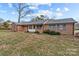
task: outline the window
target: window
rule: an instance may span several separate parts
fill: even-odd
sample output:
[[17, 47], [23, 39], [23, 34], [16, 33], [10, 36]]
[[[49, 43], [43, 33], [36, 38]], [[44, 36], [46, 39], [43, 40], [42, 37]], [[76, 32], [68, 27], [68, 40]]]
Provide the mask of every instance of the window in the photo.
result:
[[32, 25], [29, 25], [29, 29], [32, 29]]
[[56, 29], [56, 25], [54, 24], [50, 24], [48, 28], [51, 30]]
[[64, 24], [50, 24], [48, 28], [50, 30], [65, 30], [66, 28], [65, 29], [66, 25]]
[[37, 29], [41, 29], [42, 25], [37, 25]]
[[58, 23], [57, 28], [61, 30], [65, 30], [66, 29], [65, 26], [66, 28], [65, 24], [59, 24]]

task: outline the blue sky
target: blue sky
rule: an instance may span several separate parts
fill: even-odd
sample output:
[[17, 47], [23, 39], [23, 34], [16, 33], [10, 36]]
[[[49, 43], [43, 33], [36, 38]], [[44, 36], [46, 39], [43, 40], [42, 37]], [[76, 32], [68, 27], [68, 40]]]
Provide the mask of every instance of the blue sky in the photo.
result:
[[[77, 3], [44, 3], [46, 4], [40, 3], [30, 3], [34, 6], [29, 6], [29, 8], [34, 12], [32, 13], [27, 15], [27, 18], [21, 19], [27, 21], [31, 20], [31, 18], [36, 16], [43, 15], [50, 17], [48, 18], [58, 18], [56, 19], [63, 18], [73, 18], [77, 21], [79, 21], [79, 4]], [[17, 22], [17, 13], [14, 7], [13, 8], [13, 4], [9, 3], [0, 3], [0, 18], [3, 18], [5, 20], [9, 20]], [[56, 17], [54, 17], [54, 16], [55, 16]]]

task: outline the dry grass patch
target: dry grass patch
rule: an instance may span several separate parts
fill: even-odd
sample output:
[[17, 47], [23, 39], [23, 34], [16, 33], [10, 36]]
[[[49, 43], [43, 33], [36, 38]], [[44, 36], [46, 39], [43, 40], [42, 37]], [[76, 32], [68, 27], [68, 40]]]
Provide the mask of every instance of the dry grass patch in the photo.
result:
[[43, 55], [47, 56], [52, 55], [50, 56], [57, 55], [55, 56], [64, 55], [79, 55], [79, 39], [74, 37], [75, 36], [60, 35], [56, 36], [58, 35], [52, 35], [40, 34], [30, 33], [16, 32], [9, 32], [5, 31], [4, 33], [4, 31], [0, 31], [0, 55], [10, 55], [15, 56], [13, 55], [17, 56], [15, 55], [28, 56], [26, 55], [35, 56], [33, 55], [38, 56], [45, 56]]

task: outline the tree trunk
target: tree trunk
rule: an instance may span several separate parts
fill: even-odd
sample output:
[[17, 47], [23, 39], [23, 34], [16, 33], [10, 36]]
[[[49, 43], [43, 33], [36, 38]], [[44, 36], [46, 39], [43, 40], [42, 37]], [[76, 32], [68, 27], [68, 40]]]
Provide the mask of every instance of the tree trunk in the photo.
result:
[[19, 11], [18, 22], [19, 24], [20, 22], [20, 13]]
[[19, 4], [19, 7], [18, 14], [19, 12], [18, 17], [18, 23], [20, 23], [20, 19], [21, 13], [20, 8], [21, 10], [21, 4]]

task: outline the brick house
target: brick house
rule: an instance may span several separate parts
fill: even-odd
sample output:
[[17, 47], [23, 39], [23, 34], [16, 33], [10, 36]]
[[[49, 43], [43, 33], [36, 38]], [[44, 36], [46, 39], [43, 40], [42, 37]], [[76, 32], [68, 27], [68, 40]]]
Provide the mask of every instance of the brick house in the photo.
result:
[[13, 23], [12, 26], [12, 31], [14, 31], [21, 32], [19, 31], [24, 32], [30, 31], [28, 32], [33, 32], [37, 31], [42, 32], [45, 30], [48, 30], [60, 32], [62, 34], [72, 34], [73, 36], [74, 32], [74, 25], [76, 22], [77, 21], [73, 20], [73, 18], [67, 18], [63, 19], [57, 19], [53, 20], [55, 19], [43, 20], [33, 21], [22, 23]]

